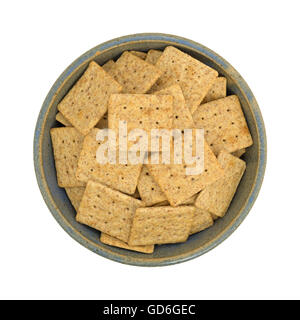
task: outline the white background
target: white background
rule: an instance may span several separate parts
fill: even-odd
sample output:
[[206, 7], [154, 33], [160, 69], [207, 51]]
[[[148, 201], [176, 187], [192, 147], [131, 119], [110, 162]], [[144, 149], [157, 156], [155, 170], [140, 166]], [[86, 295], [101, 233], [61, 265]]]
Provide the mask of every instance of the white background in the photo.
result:
[[[0, 89], [1, 113], [0, 198], [0, 298], [115, 299], [255, 299], [300, 298], [300, 248], [300, 183], [299, 166], [300, 88], [299, 1], [140, 1], [53, 1], [2, 1], [0, 7]], [[98, 44], [116, 37], [140, 32], [161, 32], [183, 36], [205, 45], [220, 54], [238, 70], [247, 82], [258, 100], [266, 125], [268, 144], [268, 163], [264, 182], [257, 201], [245, 221], [226, 241], [205, 255], [183, 264], [157, 268], [144, 268], [123, 265], [98, 256], [75, 242], [56, 222], [46, 207], [37, 185], [33, 167], [33, 137], [36, 120], [43, 101], [52, 84], [64, 69], [81, 54]]]

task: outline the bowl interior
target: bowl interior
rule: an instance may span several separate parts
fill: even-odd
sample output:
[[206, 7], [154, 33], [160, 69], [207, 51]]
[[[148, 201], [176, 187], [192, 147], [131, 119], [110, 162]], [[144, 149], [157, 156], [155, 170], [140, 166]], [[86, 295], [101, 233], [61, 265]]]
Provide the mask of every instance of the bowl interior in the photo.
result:
[[[76, 68], [69, 67], [56, 83], [55, 94], [50, 95], [45, 102], [47, 109], [41, 117], [38, 135], [39, 144], [38, 165], [42, 173], [40, 186], [45, 199], [54, 216], [69, 234], [82, 244], [97, 253], [120, 262], [139, 265], [157, 265], [170, 264], [186, 260], [201, 254], [218, 244], [225, 235], [232, 232], [244, 218], [242, 214], [251, 199], [249, 199], [257, 180], [260, 153], [259, 130], [255, 117], [255, 112], [251, 106], [251, 100], [237, 79], [237, 73], [229, 65], [220, 63], [217, 59], [205, 53], [206, 48], [200, 51], [188, 45], [178, 42], [174, 43], [164, 40], [145, 40], [141, 41], [129, 41], [112, 46], [93, 55], [84, 55], [75, 61]], [[226, 77], [228, 82], [228, 94], [235, 94], [239, 97], [254, 143], [242, 158], [247, 162], [247, 168], [227, 213], [222, 219], [218, 219], [212, 227], [190, 237], [187, 242], [179, 244], [157, 245], [153, 254], [144, 254], [107, 246], [99, 241], [100, 232], [79, 223], [75, 222], [75, 211], [66, 195], [64, 189], [58, 187], [56, 179], [56, 173], [50, 137], [49, 129], [60, 125], [55, 119], [58, 104], [64, 96], [82, 74], [92, 59], [101, 65], [110, 59], [117, 59], [124, 50], [139, 50], [146, 51], [150, 49], [162, 49], [171, 44], [217, 70], [219, 74]], [[98, 49], [93, 48], [94, 52]]]

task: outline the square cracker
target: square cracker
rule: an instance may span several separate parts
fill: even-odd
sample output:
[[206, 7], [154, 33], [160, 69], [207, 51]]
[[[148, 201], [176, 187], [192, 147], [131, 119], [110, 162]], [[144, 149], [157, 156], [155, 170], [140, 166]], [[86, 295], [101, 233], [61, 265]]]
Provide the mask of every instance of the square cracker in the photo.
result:
[[80, 153], [83, 143], [84, 136], [78, 132], [75, 128], [69, 127], [63, 127], [59, 128], [53, 128], [49, 131], [51, 136], [54, 155], [57, 177], [57, 182], [60, 187], [78, 187], [86, 185], [84, 182], [80, 182], [76, 177], [76, 173], [77, 165]]
[[80, 132], [85, 135], [92, 129], [106, 112], [107, 110], [107, 104], [110, 94], [121, 92], [122, 86], [118, 83], [101, 67], [96, 63], [92, 61], [84, 73], [63, 99], [58, 105], [58, 109], [69, 122]]
[[143, 166], [138, 182], [137, 187], [140, 195], [142, 199], [146, 206], [151, 206], [155, 204], [160, 203], [168, 199], [166, 197], [165, 195], [162, 191], [158, 184], [157, 184], [152, 176], [146, 166]]
[[177, 208], [169, 207], [159, 207], [141, 208], [137, 209], [133, 221], [128, 243], [131, 245], [145, 245], [184, 242], [186, 241], [189, 235], [194, 216], [195, 207], [191, 206], [182, 206]]
[[177, 83], [165, 89], [163, 89], [154, 93], [156, 95], [169, 95], [173, 96], [173, 128], [177, 129], [181, 129], [194, 128], [194, 124], [193, 119], [191, 113], [189, 109], [186, 105], [185, 100], [180, 87]]
[[139, 175], [143, 164], [132, 165], [120, 164], [119, 165], [118, 160], [116, 164], [101, 164], [97, 161], [96, 156], [97, 150], [101, 143], [95, 139], [100, 129], [95, 128], [86, 136], [85, 136], [78, 163], [78, 168], [76, 174], [78, 180], [85, 183], [89, 180], [93, 180], [104, 184], [112, 188], [128, 194], [132, 194], [135, 192]]
[[[116, 136], [119, 137], [119, 121], [127, 121], [127, 131], [129, 132], [134, 129], [142, 129], [148, 133], [149, 140], [148, 141], [148, 150], [150, 150], [150, 144], [151, 140], [150, 137], [151, 129], [171, 129], [173, 124], [173, 96], [168, 95], [131, 94], [113, 94], [109, 100], [108, 113], [108, 128], [115, 130]], [[134, 144], [129, 142], [128, 145]]]
[[225, 77], [218, 77], [214, 82], [202, 102], [202, 104], [215, 100], [226, 97], [226, 87], [227, 81]]
[[152, 86], [157, 80], [161, 74], [160, 70], [154, 66], [148, 63], [127, 51], [125, 51], [121, 56], [115, 63], [110, 70], [110, 74], [113, 76], [116, 81], [120, 83], [123, 87], [123, 93], [146, 93]]
[[165, 48], [162, 55], [158, 60], [155, 66], [163, 72], [161, 76], [153, 87], [150, 92], [161, 90], [175, 83], [179, 84], [181, 88], [186, 101], [186, 105], [190, 110], [192, 114], [204, 98], [218, 75], [217, 71], [209, 67], [198, 60], [174, 47], [170, 46]]
[[[145, 204], [147, 206], [151, 206], [155, 205], [162, 206], [166, 205], [168, 206], [170, 205], [165, 194], [163, 192], [160, 187], [156, 182], [145, 165], [144, 165], [140, 174], [137, 186], [141, 198]], [[181, 203], [183, 205], [190, 205], [194, 204], [195, 201], [198, 196], [198, 193], [191, 197]]]
[[106, 234], [102, 232], [100, 237], [100, 241], [103, 243], [108, 245], [126, 249], [128, 250], [140, 252], [145, 253], [153, 253], [154, 249], [154, 245], [136, 246], [131, 246], [129, 245], [125, 242], [113, 237]]
[[170, 164], [162, 164], [161, 162], [158, 164], [146, 164], [149, 171], [166, 196], [172, 207], [173, 206], [177, 206], [183, 203], [201, 190], [205, 188], [205, 186], [213, 182], [222, 177], [224, 173], [214, 154], [205, 141], [204, 142], [204, 169], [201, 174], [193, 175], [186, 175], [186, 166], [183, 160], [183, 164], [176, 164], [172, 163], [172, 155]]
[[76, 218], [78, 222], [82, 223], [123, 241], [127, 243], [133, 219], [136, 209], [143, 206], [143, 202], [127, 195], [109, 188], [99, 183], [88, 181]]
[[209, 211], [212, 214], [220, 217], [224, 216], [230, 204], [245, 170], [246, 166], [245, 162], [243, 160], [239, 159], [222, 150], [218, 156], [218, 159], [223, 168], [225, 173], [223, 177], [206, 187], [199, 195], [195, 202], [195, 206], [203, 210]]
[[76, 211], [77, 212], [81, 201], [85, 190], [85, 187], [74, 187], [70, 188], [65, 188], [67, 195]]
[[218, 154], [221, 150], [225, 150], [230, 153], [249, 146], [253, 143], [238, 97], [235, 94], [227, 97], [209, 102], [199, 106], [193, 115], [194, 123], [197, 128], [203, 128], [205, 131], [205, 138], [207, 142], [211, 147], [214, 153]]
[[146, 60], [145, 61], [151, 64], [155, 65], [158, 60], [162, 54], [162, 51], [157, 50], [153, 49], [150, 49], [147, 54]]
[[58, 112], [56, 115], [56, 120], [62, 124], [67, 127], [72, 127], [72, 124], [63, 116], [61, 112]]
[[130, 51], [130, 53], [138, 57], [143, 60], [145, 60], [147, 56], [147, 53], [141, 51], [137, 51], [134, 50]]
[[207, 228], [213, 225], [214, 221], [211, 215], [208, 211], [197, 208], [194, 215], [193, 222], [191, 227], [190, 234], [193, 234], [202, 231]]

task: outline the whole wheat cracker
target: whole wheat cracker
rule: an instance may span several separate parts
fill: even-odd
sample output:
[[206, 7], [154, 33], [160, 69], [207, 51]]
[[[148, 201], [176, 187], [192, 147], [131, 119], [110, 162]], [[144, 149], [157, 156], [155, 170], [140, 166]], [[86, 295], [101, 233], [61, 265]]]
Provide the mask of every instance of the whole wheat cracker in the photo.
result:
[[178, 206], [200, 191], [205, 188], [205, 186], [219, 179], [224, 173], [214, 154], [205, 141], [204, 142], [204, 169], [202, 173], [195, 175], [187, 175], [186, 170], [187, 167], [191, 167], [191, 165], [186, 165], [184, 160], [182, 164], [174, 164], [173, 158], [171, 157], [171, 164], [162, 164], [164, 163], [154, 164], [148, 163], [146, 165], [149, 171], [166, 196], [172, 206]]
[[[170, 204], [166, 196], [163, 192], [160, 187], [156, 182], [145, 165], [144, 165], [141, 172], [138, 182], [137, 188], [142, 199], [146, 206], [169, 206]], [[197, 193], [181, 203], [181, 205], [192, 205], [195, 201], [199, 193]]]
[[93, 180], [104, 184], [110, 187], [128, 194], [132, 194], [135, 192], [139, 175], [143, 164], [138, 164], [134, 165], [130, 164], [118, 164], [118, 157], [116, 164], [100, 164], [97, 160], [96, 154], [98, 149], [104, 142], [100, 142], [96, 139], [100, 129], [94, 128], [84, 139], [83, 144], [78, 163], [76, 175], [79, 181], [86, 183], [89, 180]]
[[192, 114], [204, 98], [218, 75], [217, 71], [209, 67], [198, 60], [172, 46], [167, 46], [154, 66], [161, 70], [162, 74], [158, 80], [149, 92], [153, 93], [154, 92], [165, 88], [175, 83], [179, 84], [182, 90], [187, 106], [190, 110]]
[[99, 183], [90, 180], [87, 185], [75, 219], [79, 222], [87, 225], [98, 230], [123, 241], [127, 243], [132, 223], [133, 217], [137, 208], [144, 206], [143, 202], [120, 192], [109, 188]]
[[153, 94], [158, 95], [169, 95], [173, 96], [173, 128], [177, 129], [181, 129], [194, 128], [194, 124], [193, 119], [191, 113], [189, 109], [186, 105], [185, 100], [180, 87], [178, 84], [174, 84], [174, 85], [156, 92]]
[[244, 173], [246, 166], [245, 162], [242, 160], [233, 156], [225, 151], [221, 151], [218, 156], [218, 161], [222, 166], [225, 173], [223, 177], [209, 185], [201, 192], [195, 202], [195, 206], [203, 210], [206, 210], [215, 215], [222, 218], [225, 214], [230, 204], [235, 193], [239, 183]]
[[77, 165], [80, 153], [83, 143], [84, 136], [78, 132], [75, 128], [69, 127], [63, 127], [59, 128], [52, 128], [50, 131], [55, 162], [57, 177], [57, 182], [60, 187], [77, 187], [84, 186], [86, 183], [79, 181], [76, 177], [76, 173]]
[[136, 56], [127, 51], [125, 51], [112, 67], [109, 72], [114, 78], [118, 82], [123, 86], [122, 93], [146, 93], [152, 86], [157, 80], [161, 74], [161, 71], [154, 66], [148, 63]]
[[169, 207], [158, 207], [138, 208], [135, 213], [128, 243], [131, 245], [146, 245], [183, 242], [186, 241], [189, 235], [195, 211], [195, 207], [189, 206], [182, 206], [177, 208]]
[[216, 155], [222, 150], [225, 150], [230, 153], [249, 146], [253, 143], [251, 135], [238, 98], [235, 94], [227, 97], [209, 102], [199, 106], [197, 110], [193, 114], [194, 123], [197, 128], [203, 128], [205, 131], [205, 139]]
[[101, 67], [96, 63], [92, 61], [84, 73], [63, 99], [58, 105], [58, 109], [67, 120], [81, 133], [85, 135], [95, 126], [107, 110], [107, 104], [109, 97], [112, 93], [120, 93], [123, 87], [118, 83]]
[[[173, 97], [169, 95], [130, 94], [113, 94], [110, 98], [108, 108], [108, 128], [115, 131], [117, 138], [119, 137], [119, 127], [120, 121], [126, 121], [127, 125], [127, 131], [129, 132], [135, 129], [143, 129], [148, 135], [148, 150], [151, 150], [151, 136], [150, 134], [152, 129], [171, 129], [173, 124]], [[134, 142], [128, 142], [128, 150], [133, 143]]]

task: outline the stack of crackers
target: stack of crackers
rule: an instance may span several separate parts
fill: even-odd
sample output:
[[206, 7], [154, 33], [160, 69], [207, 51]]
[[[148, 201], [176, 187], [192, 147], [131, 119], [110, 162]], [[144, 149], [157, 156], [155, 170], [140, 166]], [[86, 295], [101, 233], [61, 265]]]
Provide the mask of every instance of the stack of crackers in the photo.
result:
[[[174, 47], [168, 46], [163, 51], [151, 50], [147, 52], [126, 51], [115, 61], [111, 60], [101, 66], [92, 60], [84, 73], [59, 104], [56, 119], [64, 126], [50, 129], [59, 187], [65, 188], [67, 194], [76, 211], [76, 221], [101, 231], [100, 241], [105, 244], [144, 253], [153, 253], [155, 244], [162, 244], [184, 242], [191, 235], [212, 226], [215, 220], [224, 216], [232, 200], [246, 167], [246, 163], [239, 158], [252, 144], [252, 140], [238, 97], [234, 95], [226, 96], [226, 78], [218, 75], [217, 71]], [[186, 175], [186, 164], [165, 163], [153, 164], [149, 163], [139, 164], [100, 164], [96, 158], [97, 149], [102, 142], [97, 141], [96, 137], [100, 130], [106, 128], [118, 130], [118, 123], [123, 120], [127, 121], [129, 130], [136, 128], [142, 129], [147, 132], [151, 129], [204, 129], [205, 136], [204, 149], [204, 169], [202, 173], [193, 175]]]

